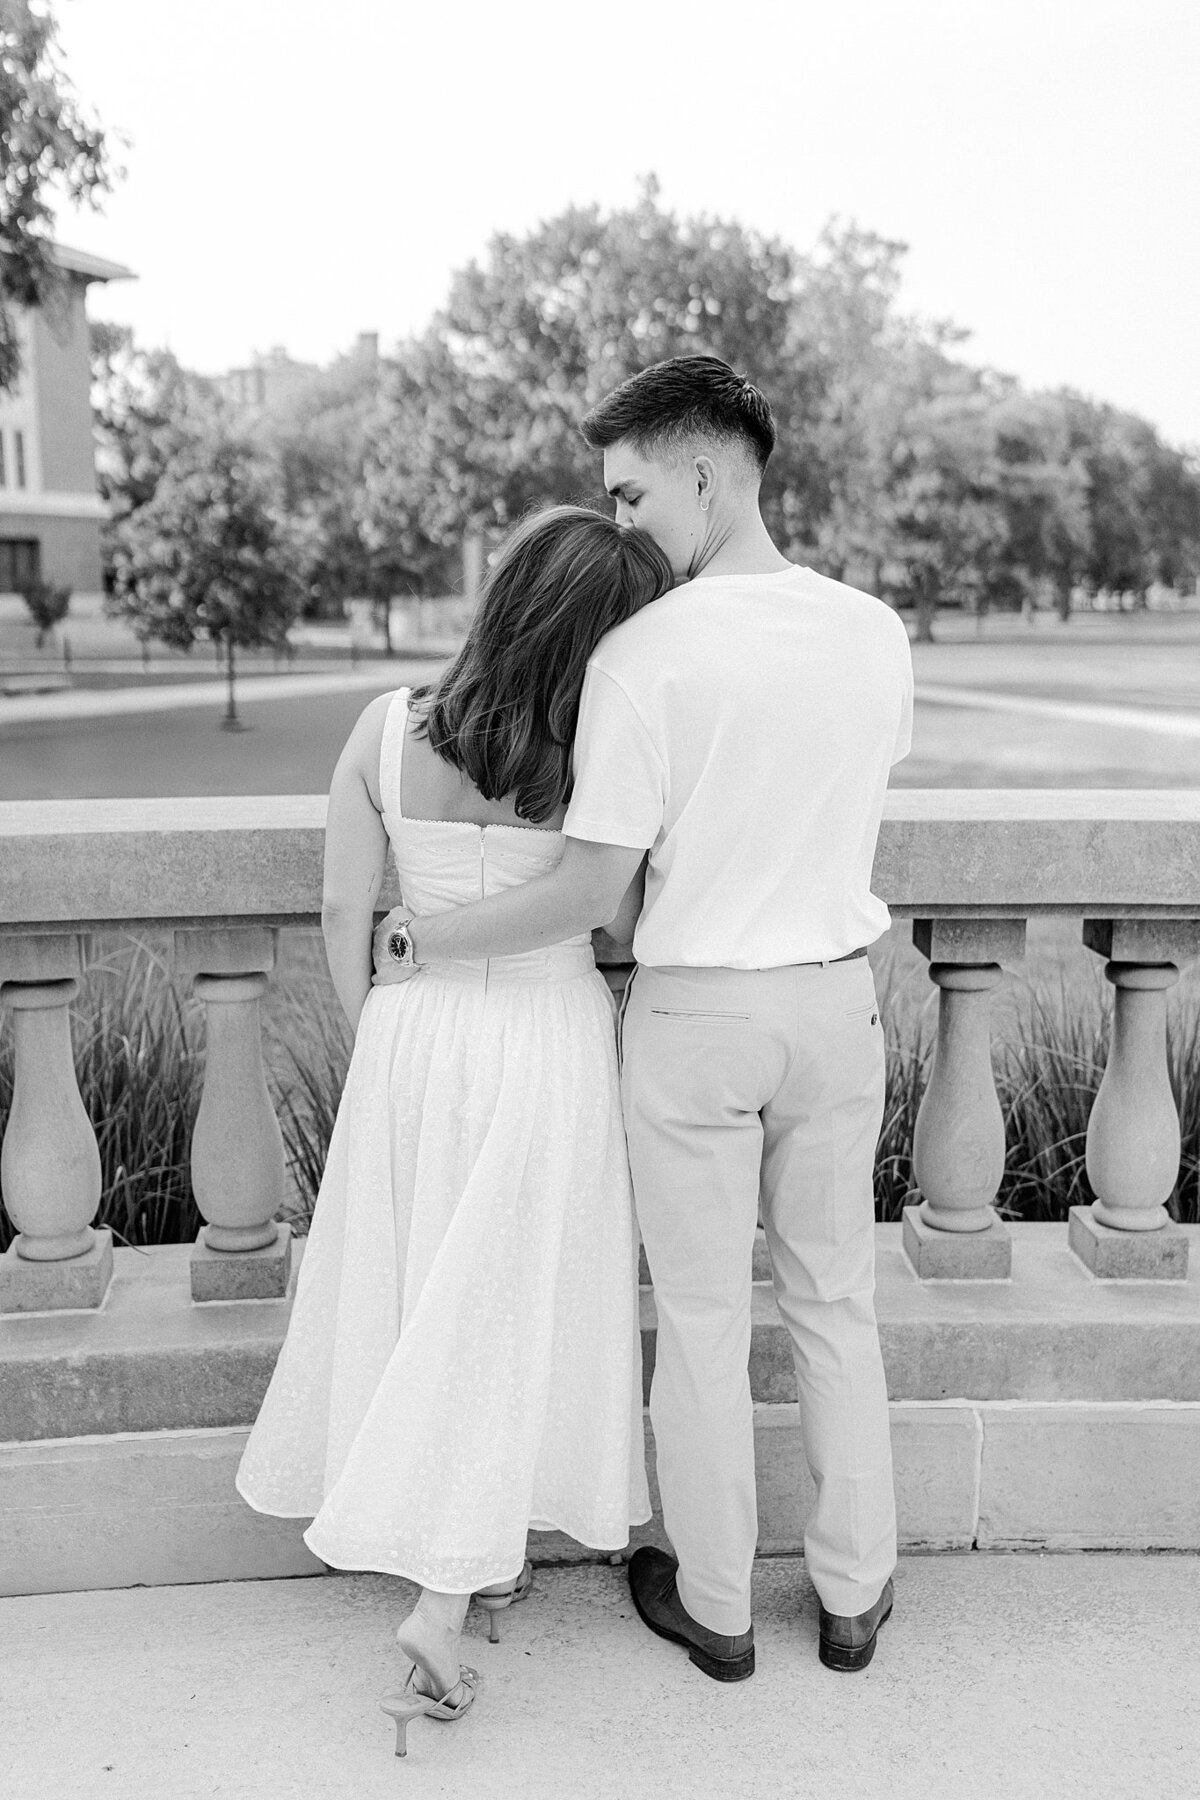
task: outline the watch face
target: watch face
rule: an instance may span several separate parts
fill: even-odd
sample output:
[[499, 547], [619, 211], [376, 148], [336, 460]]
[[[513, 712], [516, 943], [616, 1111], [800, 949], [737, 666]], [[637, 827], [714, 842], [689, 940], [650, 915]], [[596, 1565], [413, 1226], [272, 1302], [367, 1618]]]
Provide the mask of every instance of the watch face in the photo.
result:
[[402, 928], [394, 931], [389, 935], [388, 946], [389, 955], [397, 962], [404, 962], [409, 959], [410, 951], [409, 941], [406, 933]]

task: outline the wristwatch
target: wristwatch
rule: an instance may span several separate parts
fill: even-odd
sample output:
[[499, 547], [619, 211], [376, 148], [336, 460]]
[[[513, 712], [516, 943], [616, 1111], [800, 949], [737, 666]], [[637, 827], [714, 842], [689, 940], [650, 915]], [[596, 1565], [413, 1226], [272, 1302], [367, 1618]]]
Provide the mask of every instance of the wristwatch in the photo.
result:
[[418, 967], [415, 957], [412, 938], [408, 928], [412, 918], [403, 921], [387, 935], [386, 948], [389, 958], [401, 966], [408, 968]]

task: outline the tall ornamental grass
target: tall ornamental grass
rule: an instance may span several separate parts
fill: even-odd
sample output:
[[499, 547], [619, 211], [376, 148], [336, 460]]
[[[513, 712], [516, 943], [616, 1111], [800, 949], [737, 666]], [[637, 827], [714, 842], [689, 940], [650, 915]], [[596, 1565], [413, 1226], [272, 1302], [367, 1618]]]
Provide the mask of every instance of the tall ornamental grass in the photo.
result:
[[[73, 1011], [72, 1029], [81, 1094], [97, 1132], [103, 1170], [99, 1223], [111, 1225], [118, 1242], [135, 1245], [190, 1241], [201, 1225], [191, 1192], [188, 1157], [202, 1079], [203, 1008], [175, 983], [165, 960], [151, 947], [125, 940], [91, 967]], [[1050, 979], [1016, 983], [997, 1007], [993, 1060], [1006, 1131], [1006, 1165], [997, 1205], [1007, 1218], [1063, 1220], [1070, 1206], [1092, 1199], [1084, 1164], [1087, 1118], [1105, 1069], [1113, 997], [1098, 968], [1084, 967]], [[264, 1041], [268, 1078], [282, 1128], [291, 1183], [284, 1216], [303, 1232], [313, 1209], [350, 1053], [350, 1035], [327, 980], [306, 966], [292, 982], [278, 980], [267, 1009]], [[938, 997], [923, 967], [885, 958], [876, 970], [887, 1046], [887, 1093], [876, 1167], [877, 1212], [880, 1219], [895, 1219], [917, 1197], [910, 1154], [917, 1111], [930, 1072]], [[1174, 990], [1168, 1002], [1170, 1072], [1183, 1127], [1183, 1167], [1169, 1209], [1182, 1222], [1200, 1222], [1200, 987], [1193, 979]], [[12, 1032], [0, 1036], [0, 1130], [8, 1117], [12, 1085]], [[0, 1218], [0, 1249], [14, 1233], [6, 1216]]]

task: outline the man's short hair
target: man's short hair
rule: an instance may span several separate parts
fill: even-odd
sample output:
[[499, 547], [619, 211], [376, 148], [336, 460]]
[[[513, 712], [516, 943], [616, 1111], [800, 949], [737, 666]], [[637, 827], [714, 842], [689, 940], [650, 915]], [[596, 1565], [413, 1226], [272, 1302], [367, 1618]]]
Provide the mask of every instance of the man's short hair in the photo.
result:
[[770, 405], [760, 390], [717, 357], [699, 356], [672, 358], [636, 373], [590, 410], [581, 423], [582, 436], [592, 449], [603, 449], [627, 440], [640, 455], [680, 449], [697, 439], [714, 439], [732, 443], [740, 441], [748, 448], [761, 475], [776, 444], [776, 430]]

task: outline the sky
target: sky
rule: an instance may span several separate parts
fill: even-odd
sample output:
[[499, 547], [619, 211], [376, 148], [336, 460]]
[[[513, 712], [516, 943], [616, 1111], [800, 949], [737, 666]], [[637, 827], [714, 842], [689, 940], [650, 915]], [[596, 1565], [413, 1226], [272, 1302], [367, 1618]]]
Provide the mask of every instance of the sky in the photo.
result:
[[131, 323], [144, 345], [169, 345], [187, 366], [213, 373], [275, 346], [323, 364], [370, 329], [386, 348], [427, 324], [457, 268], [482, 257], [494, 232], [524, 233], [572, 203], [627, 207], [652, 170], [672, 211], [727, 216], [807, 250], [833, 215], [907, 243], [904, 306], [971, 330], [963, 354], [1040, 386], [1068, 385], [1144, 414], [1173, 442], [1200, 445], [1200, 7], [1195, 0], [643, 0], [600, 7], [553, 0], [62, 0], [56, 0], [62, 50], [79, 97], [116, 133], [127, 174], [100, 214], [61, 212], [59, 239], [131, 266], [139, 279], [93, 290], [93, 315]]

